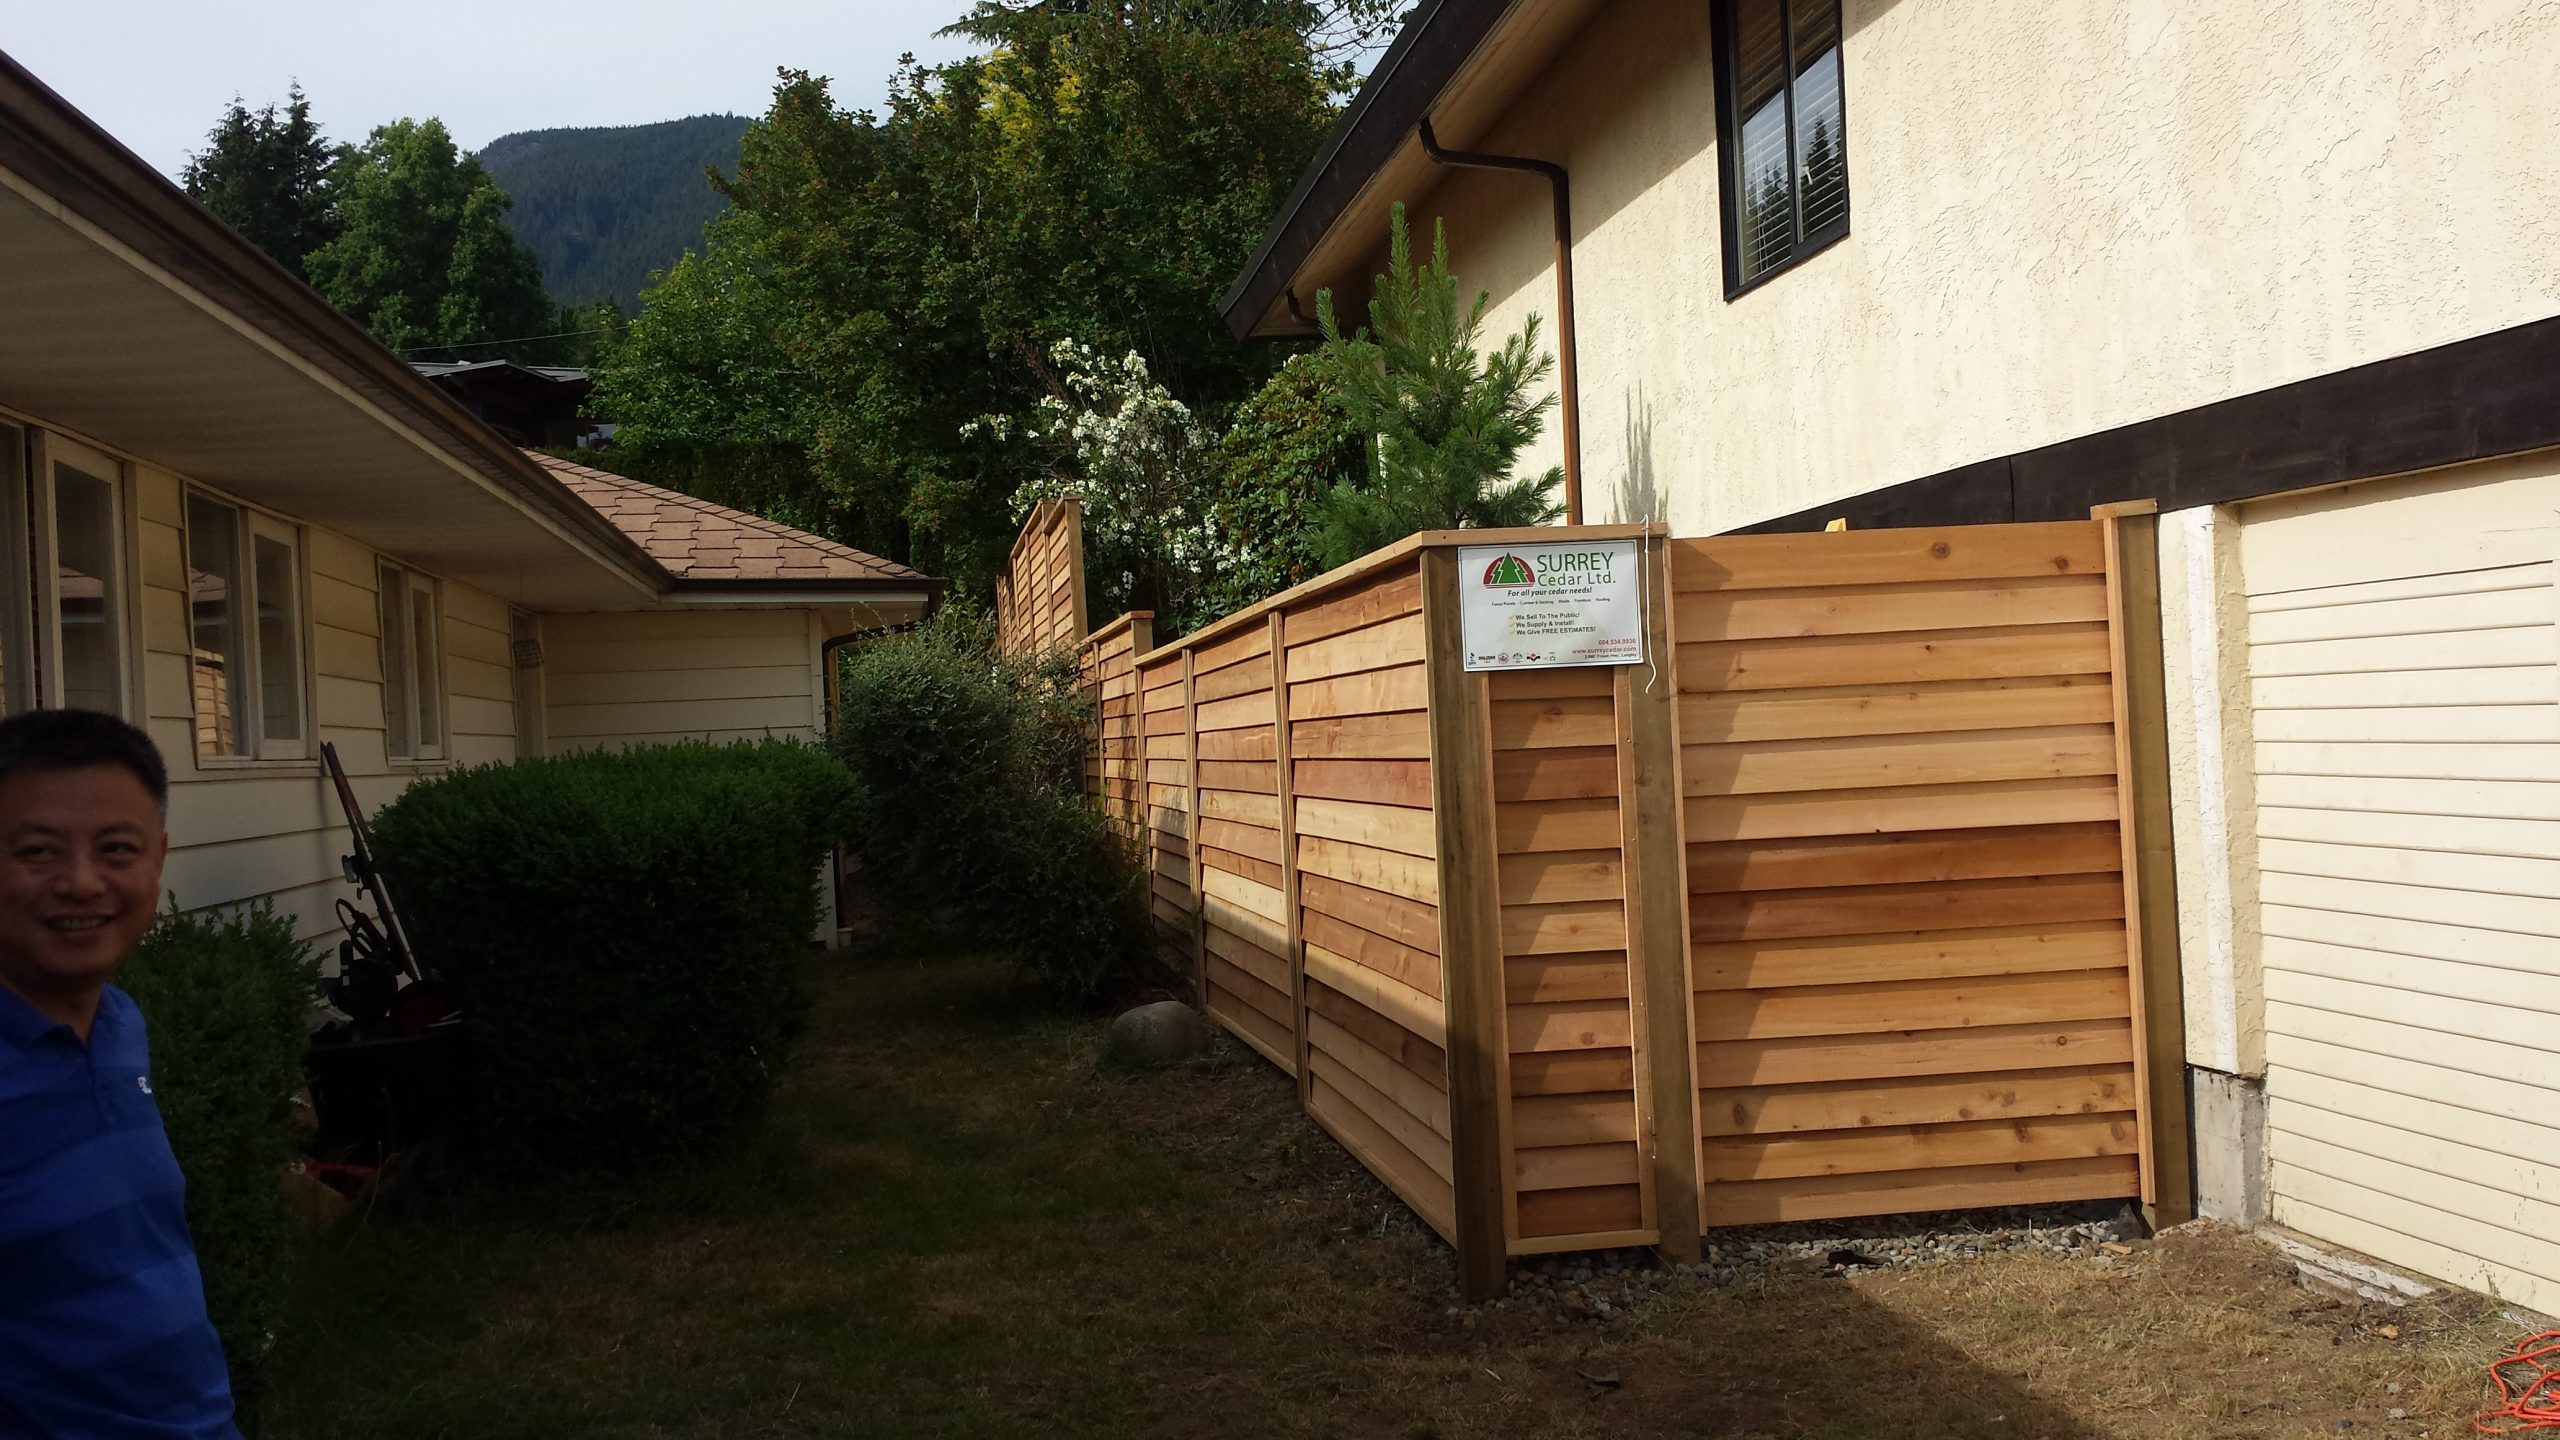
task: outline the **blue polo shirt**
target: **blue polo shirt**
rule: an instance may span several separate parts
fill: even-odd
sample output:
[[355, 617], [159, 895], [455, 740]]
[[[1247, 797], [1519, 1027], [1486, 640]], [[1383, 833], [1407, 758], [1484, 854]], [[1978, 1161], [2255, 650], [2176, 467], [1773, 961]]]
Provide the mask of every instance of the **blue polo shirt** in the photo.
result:
[[0, 987], [0, 1436], [80, 1437], [84, 1440], [238, 1440], [223, 1353], [206, 1313], [201, 1279], [183, 1212], [184, 1185], [152, 1094], [145, 1023], [129, 996], [110, 986], [104, 990], [88, 1043]]

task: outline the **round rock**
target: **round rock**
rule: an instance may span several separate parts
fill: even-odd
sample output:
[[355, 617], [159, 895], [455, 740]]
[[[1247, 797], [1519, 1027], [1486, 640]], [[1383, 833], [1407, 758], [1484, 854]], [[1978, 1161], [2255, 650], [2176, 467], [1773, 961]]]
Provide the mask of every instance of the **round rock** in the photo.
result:
[[1208, 1039], [1206, 1027], [1199, 1014], [1184, 1002], [1167, 1000], [1133, 1008], [1116, 1018], [1111, 1031], [1112, 1052], [1121, 1062], [1142, 1067], [1158, 1067], [1177, 1063], [1200, 1053]]

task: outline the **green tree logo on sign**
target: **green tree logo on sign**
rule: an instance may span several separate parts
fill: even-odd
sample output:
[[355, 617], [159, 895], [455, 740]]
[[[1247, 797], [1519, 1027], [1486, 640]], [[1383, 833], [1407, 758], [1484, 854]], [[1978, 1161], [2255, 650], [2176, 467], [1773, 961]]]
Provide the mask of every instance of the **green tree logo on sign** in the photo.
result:
[[1505, 553], [1489, 565], [1484, 574], [1482, 584], [1488, 588], [1512, 588], [1533, 587], [1536, 582], [1535, 572], [1528, 562], [1517, 554]]

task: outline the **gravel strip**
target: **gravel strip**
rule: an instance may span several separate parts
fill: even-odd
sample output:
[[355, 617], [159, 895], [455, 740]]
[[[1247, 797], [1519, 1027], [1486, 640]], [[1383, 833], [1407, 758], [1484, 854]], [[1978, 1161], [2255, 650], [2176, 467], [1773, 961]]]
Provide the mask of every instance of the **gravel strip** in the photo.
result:
[[[1664, 1268], [1646, 1249], [1630, 1248], [1514, 1261], [1508, 1296], [1489, 1302], [1492, 1308], [1524, 1311], [1563, 1322], [1607, 1323], [1624, 1316], [1655, 1294], [1688, 1288], [1745, 1284], [1785, 1275], [1846, 1274], [1881, 1268], [1950, 1262], [1993, 1253], [2037, 1253], [2113, 1265], [2126, 1246], [2146, 1236], [2140, 1217], [2129, 1204], [2109, 1213], [2106, 1207], [2070, 1206], [2022, 1207], [1728, 1228], [1709, 1233], [1705, 1259], [1696, 1264]], [[1473, 1324], [1465, 1308], [1452, 1305], [1449, 1316]]]

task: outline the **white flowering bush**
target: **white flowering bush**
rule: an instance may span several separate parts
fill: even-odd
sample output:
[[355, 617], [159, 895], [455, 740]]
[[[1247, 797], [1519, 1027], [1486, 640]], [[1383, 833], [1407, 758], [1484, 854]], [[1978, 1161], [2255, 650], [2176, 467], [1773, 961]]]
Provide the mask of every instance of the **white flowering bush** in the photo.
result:
[[[1097, 616], [1149, 608], [1175, 622], [1186, 616], [1206, 577], [1222, 563], [1210, 517], [1216, 482], [1216, 436], [1152, 376], [1144, 359], [1134, 351], [1113, 359], [1080, 342], [1065, 339], [1049, 350], [1058, 392], [1041, 399], [1019, 433], [1049, 455], [1048, 463], [1016, 490], [1011, 503], [1018, 519], [1044, 500], [1071, 497], [1080, 501], [1089, 577]], [[1009, 441], [1016, 435], [1012, 417], [991, 414], [964, 427], [964, 437]]]

